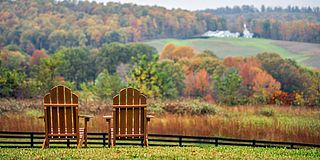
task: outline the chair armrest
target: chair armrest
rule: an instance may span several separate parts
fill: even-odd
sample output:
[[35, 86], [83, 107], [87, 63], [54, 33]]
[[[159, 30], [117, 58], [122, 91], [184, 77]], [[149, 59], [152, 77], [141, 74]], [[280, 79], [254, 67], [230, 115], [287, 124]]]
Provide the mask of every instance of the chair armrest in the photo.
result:
[[150, 121], [152, 117], [153, 118], [155, 117], [151, 115], [147, 115], [146, 119], [147, 117], [147, 121]]
[[79, 118], [93, 118], [93, 116], [87, 115], [79, 115]]
[[103, 116], [104, 120], [105, 118], [107, 122], [111, 121], [112, 117], [113, 116], [109, 115], [107, 116]]
[[86, 119], [85, 120], [85, 121], [89, 121], [91, 117], [92, 119], [93, 117], [94, 116], [84, 115], [80, 115], [77, 117], [82, 118]]

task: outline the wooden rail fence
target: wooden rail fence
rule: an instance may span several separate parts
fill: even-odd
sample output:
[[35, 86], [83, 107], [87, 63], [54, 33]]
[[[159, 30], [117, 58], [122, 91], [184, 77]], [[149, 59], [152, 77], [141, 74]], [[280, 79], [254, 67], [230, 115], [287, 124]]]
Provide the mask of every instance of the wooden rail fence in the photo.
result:
[[[203, 144], [216, 146], [221, 145], [243, 146], [262, 147], [273, 147], [298, 148], [303, 148], [307, 147], [320, 148], [320, 144], [311, 144], [291, 142], [263, 141], [265, 140], [251, 140], [230, 138], [214, 137], [188, 136], [176, 135], [150, 134], [149, 135], [149, 146], [188, 146], [203, 145]], [[0, 131], [0, 148], [36, 148], [40, 147], [44, 138], [44, 132], [16, 132]], [[108, 147], [108, 133], [88, 133], [88, 147]], [[139, 139], [137, 140], [131, 140], [121, 141], [117, 142], [117, 145], [142, 145], [143, 140]], [[50, 142], [51, 146], [56, 147], [65, 147], [67, 143], [75, 145], [75, 141], [54, 141]]]

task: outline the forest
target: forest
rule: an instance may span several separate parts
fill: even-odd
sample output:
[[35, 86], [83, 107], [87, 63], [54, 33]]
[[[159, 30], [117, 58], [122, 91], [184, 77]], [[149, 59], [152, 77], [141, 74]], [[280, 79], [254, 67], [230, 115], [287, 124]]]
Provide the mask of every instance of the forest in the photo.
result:
[[209, 30], [228, 30], [242, 33], [243, 29], [243, 24], [246, 24], [249, 30], [254, 33], [255, 37], [259, 37], [272, 39], [320, 43], [319, 7], [313, 8], [309, 8], [289, 7], [285, 9], [280, 8], [262, 7], [261, 11], [251, 6], [236, 6], [232, 8], [219, 8], [215, 10], [191, 11], [180, 9], [167, 9], [163, 7], [151, 6], [143, 6], [132, 4], [125, 4], [110, 2], [105, 5], [101, 3], [85, 1], [69, 0], [60, 1], [54, 0], [27, 0], [17, 1], [10, 0], [6, 1], [0, 1], [0, 48], [13, 44], [19, 47], [24, 52], [30, 55], [36, 50], [45, 50], [49, 54], [53, 54], [61, 47], [82, 47], [97, 48], [101, 47], [106, 43], [117, 42], [124, 43], [141, 41], [162, 38], [188, 38], [201, 35]]
[[277, 53], [261, 53], [255, 56], [247, 57], [227, 57], [221, 60], [210, 50], [199, 52], [188, 46], [176, 46], [170, 43], [165, 46], [159, 56], [155, 48], [145, 44], [137, 43], [124, 44], [118, 43], [110, 43], [98, 48], [90, 49], [86, 47], [60, 48], [54, 55], [49, 55], [43, 50], [35, 50], [30, 57], [16, 46], [12, 45], [4, 48], [0, 55], [1, 64], [0, 81], [0, 97], [35, 98], [42, 95], [49, 89], [57, 84], [64, 84], [75, 90], [80, 90], [85, 100], [100, 99], [109, 99], [125, 86], [132, 86], [140, 89], [151, 98], [173, 99], [178, 97], [195, 98], [200, 98], [210, 101], [229, 105], [250, 104], [269, 104], [306, 106], [320, 106], [320, 73], [318, 69], [308, 68], [300, 66], [294, 60], [281, 58]]

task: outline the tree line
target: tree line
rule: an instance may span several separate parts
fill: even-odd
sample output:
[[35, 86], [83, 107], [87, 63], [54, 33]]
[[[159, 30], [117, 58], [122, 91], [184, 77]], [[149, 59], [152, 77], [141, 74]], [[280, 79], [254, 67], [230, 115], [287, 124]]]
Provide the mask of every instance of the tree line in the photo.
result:
[[228, 10], [219, 12], [210, 10], [192, 12], [181, 9], [167, 9], [162, 7], [152, 6], [141, 6], [133, 4], [123, 4], [110, 2], [105, 5], [101, 3], [85, 1], [69, 0], [58, 1], [56, 0], [27, 0], [19, 1], [8, 0], [4, 1], [0, 1], [0, 49], [11, 44], [15, 44], [25, 52], [30, 55], [36, 50], [46, 50], [48, 54], [53, 54], [61, 47], [79, 47], [98, 48], [107, 43], [118, 42], [122, 43], [142, 41], [159, 38], [185, 38], [198, 36], [209, 30], [229, 30], [235, 32], [243, 32], [243, 24], [247, 24], [248, 28], [257, 37], [285, 40], [320, 43], [319, 9], [316, 8], [309, 12], [302, 12], [303, 8], [299, 8], [299, 13], [294, 7], [278, 11], [273, 10], [269, 12], [268, 9], [264, 12], [250, 12], [246, 10], [257, 10], [248, 6], [239, 7], [241, 13], [236, 12], [237, 7], [233, 8], [230, 15]]
[[207, 9], [200, 12], [205, 13], [216, 15], [222, 17], [226, 19], [226, 28], [233, 32], [241, 32], [244, 30], [243, 25], [246, 24], [250, 32], [253, 32], [255, 37], [259, 37], [278, 40], [298, 41], [305, 42], [320, 43], [320, 26], [319, 22], [320, 12], [320, 7], [306, 7], [288, 6], [287, 8], [277, 7], [266, 7], [262, 5], [260, 10], [252, 6], [246, 5], [241, 6], [227, 7], [213, 9]]
[[151, 98], [170, 99], [175, 99], [180, 97], [199, 98], [209, 101], [230, 105], [249, 104], [267, 104], [320, 106], [320, 71], [299, 66], [295, 61], [281, 58], [277, 53], [263, 53], [250, 57], [227, 57], [221, 60], [211, 51], [207, 50], [199, 52], [188, 46], [178, 46], [168, 43], [163, 49], [159, 56], [155, 48], [144, 44], [136, 43], [127, 44], [115, 43], [106, 43], [101, 47], [92, 49], [85, 47], [61, 48], [50, 56], [43, 50], [35, 50], [31, 56], [23, 52], [19, 47], [11, 45], [1, 50], [0, 55], [0, 97], [31, 98], [41, 97], [52, 87], [58, 84], [63, 84], [78, 91], [83, 100], [88, 101], [98, 99], [109, 99], [119, 91], [122, 87], [129, 86], [137, 88]]
[[60, 46], [70, 47], [85, 46], [92, 48], [97, 48], [106, 43], [117, 42], [133, 42], [158, 38], [179, 37], [177, 38], [188, 37], [203, 33], [208, 30], [225, 29], [225, 20], [216, 16], [203, 14], [180, 9], [169, 10], [162, 7], [150, 6], [141, 6], [133, 4], [123, 4], [110, 2], [105, 5], [101, 3], [85, 1], [69, 0], [60, 1], [54, 0], [33, 0], [15, 1], [10, 0], [6, 1], [0, 1], [0, 48], [10, 44], [17, 44], [22, 50], [30, 55], [36, 50], [45, 49], [51, 54], [58, 50]]

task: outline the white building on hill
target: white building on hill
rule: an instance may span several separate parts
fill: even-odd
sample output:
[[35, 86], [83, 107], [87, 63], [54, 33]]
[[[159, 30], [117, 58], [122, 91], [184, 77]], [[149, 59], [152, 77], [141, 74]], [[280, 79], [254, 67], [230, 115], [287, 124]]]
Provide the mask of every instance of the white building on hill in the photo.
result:
[[[228, 30], [224, 31], [221, 31], [217, 30], [215, 31], [207, 31], [206, 33], [202, 34], [202, 37], [211, 37], [226, 38], [224, 37], [231, 38], [237, 38], [241, 35], [240, 34], [239, 32], [233, 33]], [[244, 24], [244, 28], [243, 35], [244, 38], [251, 38], [253, 37], [253, 33], [250, 33], [246, 26], [246, 24]]]
[[246, 25], [247, 24], [244, 24], [244, 28], [243, 35], [244, 38], [252, 38], [253, 37], [253, 33], [250, 33], [247, 28]]
[[231, 33], [231, 32], [227, 30], [228, 31], [221, 31], [217, 30], [215, 31], [209, 31], [203, 34], [202, 36], [205, 37], [217, 37], [221, 38], [228, 37], [237, 38], [241, 35], [237, 32], [235, 33]]

